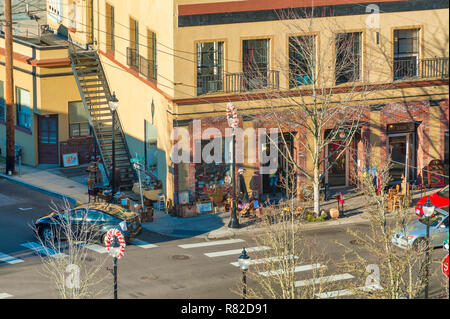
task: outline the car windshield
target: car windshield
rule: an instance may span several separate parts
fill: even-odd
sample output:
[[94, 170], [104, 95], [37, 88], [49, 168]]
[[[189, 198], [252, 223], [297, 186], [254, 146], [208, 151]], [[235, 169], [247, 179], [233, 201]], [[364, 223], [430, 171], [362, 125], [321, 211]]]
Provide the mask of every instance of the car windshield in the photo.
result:
[[448, 200], [449, 196], [449, 187], [447, 184], [447, 186], [438, 192], [438, 195], [441, 197], [447, 198]]
[[[437, 226], [446, 216], [438, 212], [434, 215], [434, 216], [430, 218], [430, 226], [433, 227]], [[419, 219], [420, 222], [426, 225], [427, 223], [427, 218], [423, 218]]]

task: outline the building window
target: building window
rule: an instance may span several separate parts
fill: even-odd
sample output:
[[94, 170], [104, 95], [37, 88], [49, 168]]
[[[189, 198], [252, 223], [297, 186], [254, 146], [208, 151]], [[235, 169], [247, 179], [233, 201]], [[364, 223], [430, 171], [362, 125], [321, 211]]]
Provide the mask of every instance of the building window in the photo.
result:
[[114, 32], [115, 34], [114, 15], [114, 7], [107, 3], [106, 4], [106, 40], [107, 52], [110, 51], [110, 52], [115, 50], [115, 39]]
[[223, 185], [227, 179], [227, 175], [231, 178], [231, 157], [229, 156], [230, 152], [230, 144], [231, 140], [228, 138], [220, 138], [216, 138], [204, 139], [199, 141], [195, 141], [195, 143], [200, 143], [201, 149], [202, 150], [201, 163], [197, 163], [195, 166], [195, 174], [196, 194], [199, 199], [209, 199], [207, 192], [210, 187], [214, 185]]
[[29, 91], [17, 87], [16, 90], [16, 98], [17, 102], [16, 107], [16, 114], [17, 126], [31, 130], [31, 118], [30, 99], [30, 95]]
[[70, 138], [86, 136], [90, 136], [90, 127], [84, 106], [82, 102], [69, 102], [69, 136]]
[[405, 78], [417, 77], [418, 73], [419, 42], [419, 29], [406, 29], [402, 30], [394, 30], [394, 60], [393, 64], [394, 80], [397, 80]]
[[146, 167], [148, 170], [156, 175], [157, 167], [157, 131], [155, 126], [146, 120], [144, 120], [145, 148], [145, 157]]
[[260, 39], [256, 40], [243, 40], [243, 65], [244, 87], [246, 90], [250, 90], [267, 87], [268, 85], [269, 61], [269, 39]]
[[206, 42], [197, 44], [197, 95], [213, 92], [223, 91], [223, 42]]
[[6, 113], [6, 104], [4, 98], [4, 84], [1, 80], [0, 82], [0, 120], [5, 121], [6, 116], [5, 111]]
[[136, 69], [139, 65], [139, 25], [137, 21], [131, 18], [130, 19], [130, 39], [129, 46], [127, 49], [127, 64], [132, 67], [136, 67]]
[[156, 53], [157, 52], [156, 47], [156, 33], [149, 30], [147, 30], [147, 57], [139, 56], [139, 63], [138, 61], [139, 68], [139, 72], [145, 77], [149, 80], [156, 81], [157, 77]]
[[357, 33], [342, 33], [336, 35], [335, 44], [336, 53], [335, 70], [335, 78], [336, 84], [358, 81], [361, 79], [361, 33], [355, 32]]
[[289, 75], [290, 73], [289, 84], [290, 88], [312, 83], [314, 75], [315, 63], [315, 36], [296, 36], [289, 38]]

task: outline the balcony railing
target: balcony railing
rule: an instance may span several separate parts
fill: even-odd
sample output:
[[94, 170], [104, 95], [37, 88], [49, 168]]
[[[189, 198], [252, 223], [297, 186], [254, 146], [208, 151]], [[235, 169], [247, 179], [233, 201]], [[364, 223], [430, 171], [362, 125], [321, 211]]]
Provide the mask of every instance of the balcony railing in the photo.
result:
[[279, 89], [279, 71], [273, 70], [269, 70], [265, 72], [258, 72], [258, 74], [251, 73], [247, 72], [241, 73], [232, 73], [226, 74], [225, 79], [225, 93], [240, 92], [261, 89]]
[[197, 75], [197, 94], [199, 95], [209, 93], [220, 92], [224, 90], [224, 83], [223, 74], [224, 73], [220, 72], [217, 74], [201, 75]]
[[138, 54], [138, 52], [133, 48], [127, 48], [127, 65], [131, 67], [136, 69], [142, 76], [151, 81], [156, 81], [157, 77], [157, 65], [151, 60], [149, 60]]
[[448, 78], [449, 76], [448, 66], [449, 62], [449, 57], [434, 58], [430, 58], [418, 60], [417, 57], [407, 57], [405, 58], [399, 58], [395, 60], [393, 64], [394, 80], [417, 78], [427, 79], [428, 78]]
[[449, 78], [449, 57], [442, 57], [440, 58], [429, 58], [421, 60], [421, 65], [420, 69], [422, 78]]
[[126, 57], [127, 59], [127, 65], [131, 67], [138, 67], [139, 63], [139, 55], [137, 51], [133, 48], [130, 48], [128, 46], [126, 51], [127, 55]]
[[139, 73], [149, 80], [152, 81], [156, 81], [157, 77], [157, 67], [153, 60], [149, 60], [141, 56], [139, 56]]

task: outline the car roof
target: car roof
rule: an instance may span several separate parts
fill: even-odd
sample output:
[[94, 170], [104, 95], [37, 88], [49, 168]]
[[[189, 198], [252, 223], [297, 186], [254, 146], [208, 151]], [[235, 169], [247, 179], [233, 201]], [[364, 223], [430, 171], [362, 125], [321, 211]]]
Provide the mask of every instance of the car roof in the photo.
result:
[[100, 210], [106, 213], [114, 216], [120, 219], [126, 220], [132, 218], [136, 216], [136, 213], [126, 209], [121, 206], [114, 204], [102, 202], [96, 203], [89, 203], [85, 204], [75, 207], [75, 209], [82, 208], [91, 209], [95, 209]]

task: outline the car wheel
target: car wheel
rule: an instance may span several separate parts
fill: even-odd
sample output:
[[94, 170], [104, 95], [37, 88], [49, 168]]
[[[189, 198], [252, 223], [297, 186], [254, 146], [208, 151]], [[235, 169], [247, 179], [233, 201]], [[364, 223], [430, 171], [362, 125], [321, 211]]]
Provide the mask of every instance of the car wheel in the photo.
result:
[[413, 246], [417, 251], [425, 251], [427, 247], [427, 241], [423, 238], [419, 238], [414, 241]]
[[40, 237], [44, 242], [45, 243], [51, 243], [55, 242], [55, 234], [53, 230], [50, 226], [46, 226], [40, 230]]

